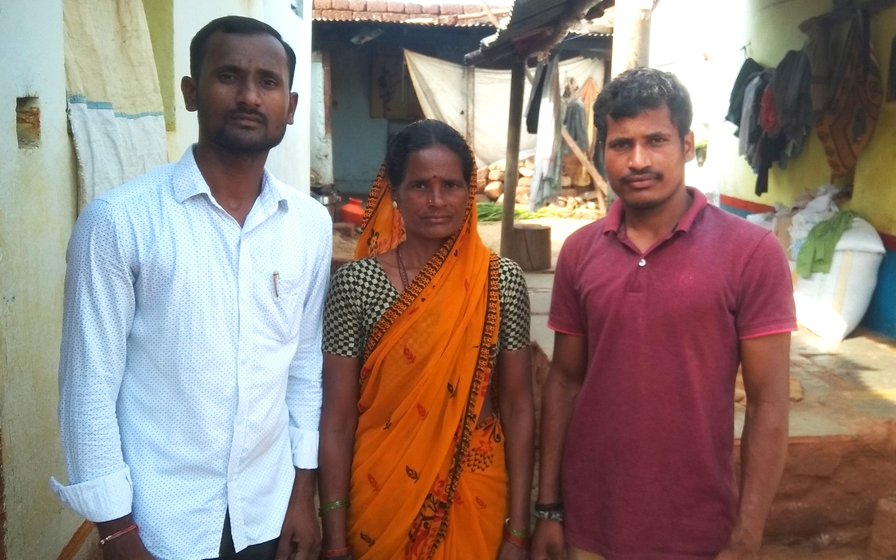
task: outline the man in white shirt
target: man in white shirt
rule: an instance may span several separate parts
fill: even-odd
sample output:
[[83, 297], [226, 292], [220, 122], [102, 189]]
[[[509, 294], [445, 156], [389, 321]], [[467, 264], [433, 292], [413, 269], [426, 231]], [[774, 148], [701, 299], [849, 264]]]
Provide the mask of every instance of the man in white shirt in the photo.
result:
[[298, 96], [291, 92], [296, 55], [273, 28], [254, 19], [230, 16], [212, 21], [196, 34], [191, 45], [191, 75], [180, 84], [187, 108], [198, 114], [199, 138], [179, 162], [159, 168], [96, 199], [79, 217], [68, 248], [60, 371], [60, 426], [69, 486], [50, 480], [54, 492], [67, 506], [97, 524], [104, 559], [308, 559], [320, 542], [313, 493], [321, 396], [321, 316], [330, 270], [332, 225], [324, 206], [273, 178], [264, 167], [269, 150], [281, 141], [287, 125], [292, 124]]

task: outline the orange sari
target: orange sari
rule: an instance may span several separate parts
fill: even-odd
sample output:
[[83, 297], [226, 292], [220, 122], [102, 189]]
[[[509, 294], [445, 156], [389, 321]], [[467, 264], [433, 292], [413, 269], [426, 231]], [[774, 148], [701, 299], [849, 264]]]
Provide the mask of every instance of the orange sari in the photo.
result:
[[[507, 489], [502, 434], [499, 422], [494, 417], [480, 422], [497, 350], [499, 318], [498, 260], [479, 239], [474, 199], [474, 171], [465, 221], [459, 233], [442, 246], [374, 327], [363, 353], [360, 377], [359, 419], [356, 434], [350, 489], [349, 537], [357, 559], [496, 559], [506, 513]], [[370, 196], [355, 257], [360, 258], [381, 254], [399, 245], [404, 235], [400, 214], [392, 206], [391, 190], [382, 168]]]

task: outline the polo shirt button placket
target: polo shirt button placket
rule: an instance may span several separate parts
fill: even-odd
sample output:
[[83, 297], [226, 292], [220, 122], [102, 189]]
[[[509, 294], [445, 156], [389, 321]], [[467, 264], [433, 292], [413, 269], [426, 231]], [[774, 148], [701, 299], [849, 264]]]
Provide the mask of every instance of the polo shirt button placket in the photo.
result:
[[638, 267], [642, 267], [646, 266], [647, 262], [645, 258], [641, 258], [638, 263]]

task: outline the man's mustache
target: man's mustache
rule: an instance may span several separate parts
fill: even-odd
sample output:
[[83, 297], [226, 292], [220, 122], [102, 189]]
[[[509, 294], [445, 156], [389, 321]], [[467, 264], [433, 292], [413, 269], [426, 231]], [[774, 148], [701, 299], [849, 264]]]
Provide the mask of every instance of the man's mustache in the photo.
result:
[[245, 110], [235, 110], [230, 112], [229, 112], [228, 116], [232, 118], [244, 118], [248, 117], [258, 122], [263, 124], [267, 124], [267, 117], [263, 114], [257, 111]]

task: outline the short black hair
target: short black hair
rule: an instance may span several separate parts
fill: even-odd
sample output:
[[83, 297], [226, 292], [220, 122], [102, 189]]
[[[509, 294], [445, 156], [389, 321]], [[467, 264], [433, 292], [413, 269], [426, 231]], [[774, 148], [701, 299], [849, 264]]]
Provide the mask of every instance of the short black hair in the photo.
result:
[[446, 147], [458, 156], [465, 179], [472, 185], [474, 164], [473, 157], [468, 144], [461, 134], [449, 125], [441, 121], [433, 119], [424, 119], [410, 124], [404, 128], [393, 138], [388, 147], [385, 161], [387, 175], [394, 190], [404, 179], [409, 158], [412, 154], [433, 146], [441, 145]]
[[212, 20], [198, 31], [193, 38], [190, 45], [190, 70], [192, 78], [198, 80], [201, 70], [201, 65], [205, 57], [207, 44], [210, 37], [217, 32], [246, 35], [267, 34], [278, 40], [285, 50], [288, 59], [289, 87], [292, 88], [296, 65], [296, 54], [290, 45], [284, 40], [279, 32], [271, 26], [257, 19], [241, 16], [229, 15]]
[[639, 67], [624, 71], [615, 78], [602, 90], [594, 104], [594, 121], [598, 134], [598, 153], [603, 152], [607, 133], [607, 116], [615, 120], [634, 117], [646, 110], [656, 109], [664, 105], [668, 107], [672, 123], [676, 126], [680, 138], [684, 139], [690, 130], [693, 117], [693, 110], [689, 93], [679, 79], [672, 73], [645, 67]]

